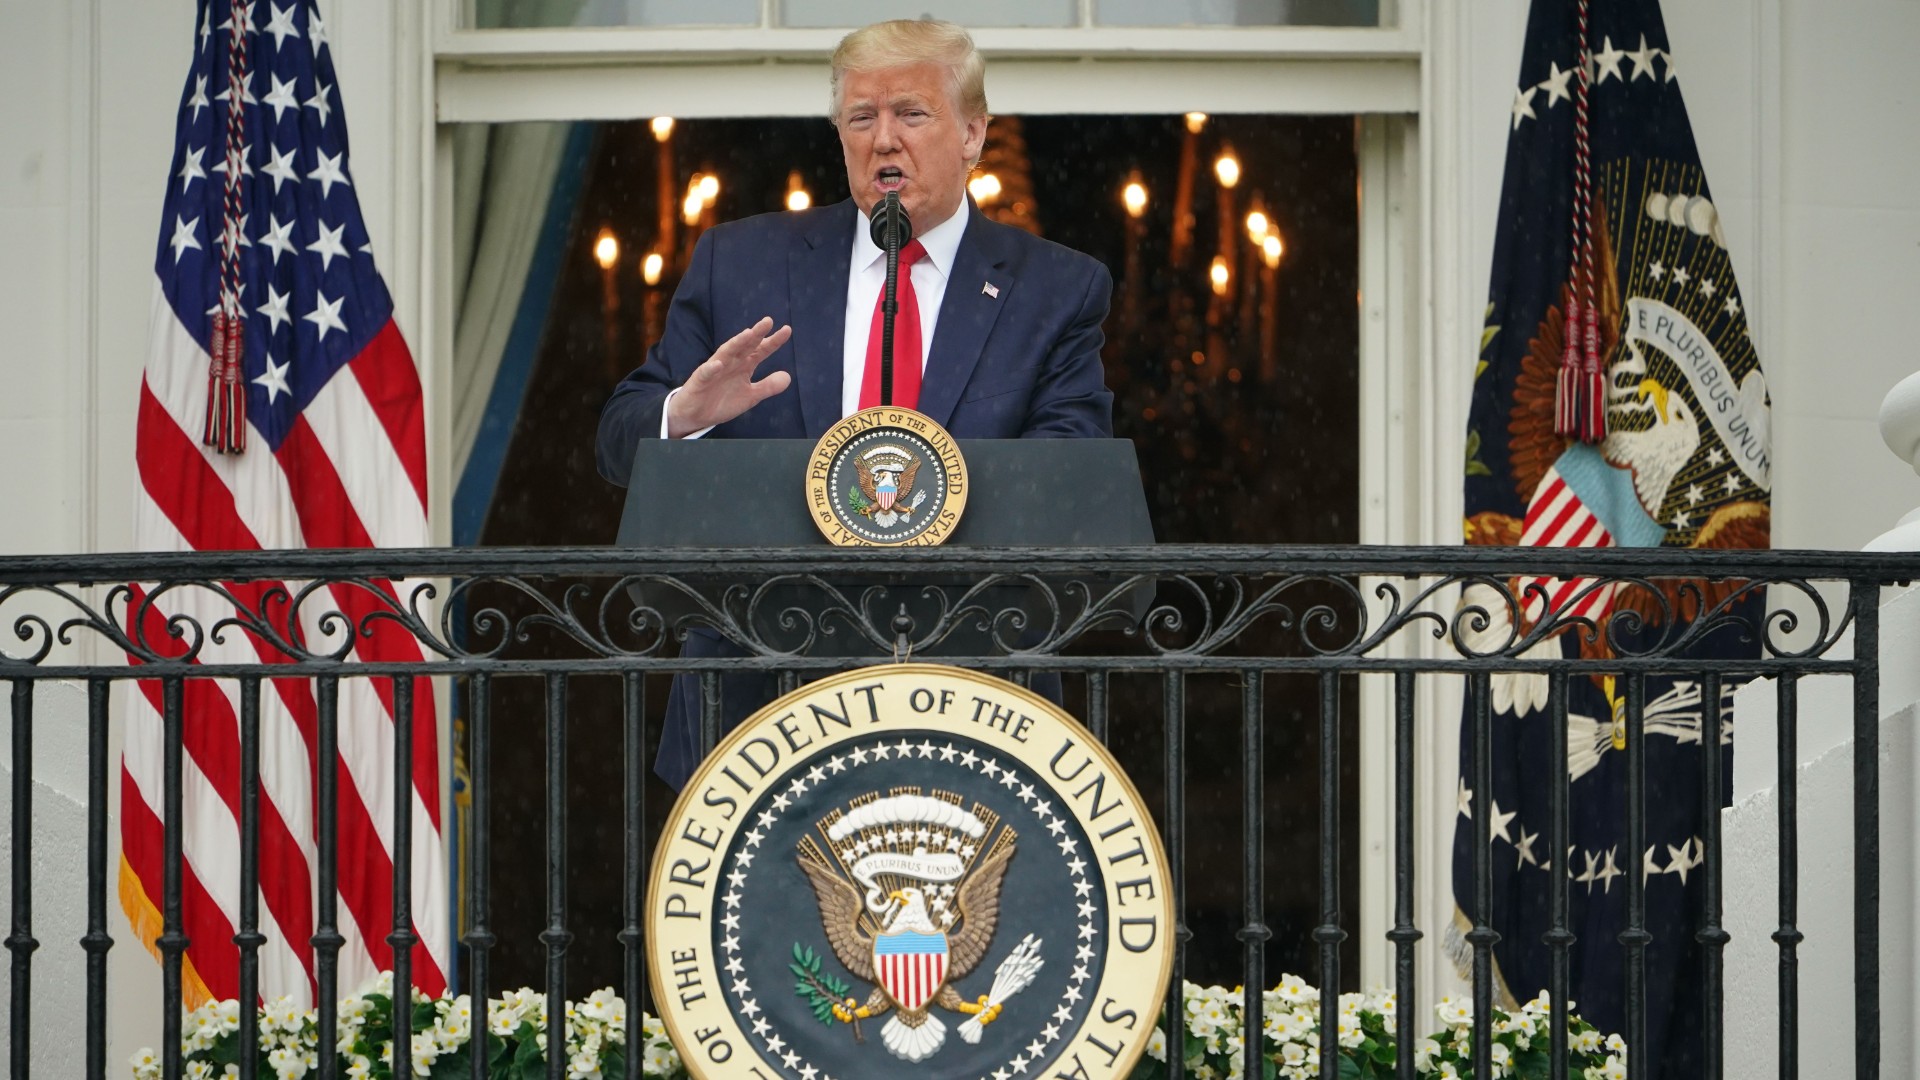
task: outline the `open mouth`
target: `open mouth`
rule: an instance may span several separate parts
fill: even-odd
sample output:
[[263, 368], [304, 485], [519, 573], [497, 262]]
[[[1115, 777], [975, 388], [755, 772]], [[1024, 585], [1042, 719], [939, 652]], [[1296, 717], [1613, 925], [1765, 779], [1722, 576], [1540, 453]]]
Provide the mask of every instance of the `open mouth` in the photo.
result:
[[898, 167], [888, 166], [879, 170], [875, 175], [875, 184], [883, 192], [891, 192], [900, 190], [905, 184], [907, 179], [902, 171]]

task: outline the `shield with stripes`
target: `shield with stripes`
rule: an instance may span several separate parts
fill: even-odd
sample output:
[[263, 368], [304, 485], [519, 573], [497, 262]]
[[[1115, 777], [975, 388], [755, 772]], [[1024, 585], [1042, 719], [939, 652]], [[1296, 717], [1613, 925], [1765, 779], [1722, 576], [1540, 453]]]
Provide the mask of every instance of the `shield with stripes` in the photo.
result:
[[[1566, 548], [1621, 547], [1653, 547], [1661, 545], [1665, 531], [1649, 517], [1636, 496], [1631, 471], [1611, 465], [1591, 446], [1573, 443], [1547, 471], [1527, 506], [1521, 543], [1526, 546]], [[1516, 594], [1524, 602], [1528, 618], [1537, 622], [1549, 617], [1603, 620], [1611, 608], [1619, 583], [1582, 577], [1529, 576], [1518, 579]]]
[[944, 933], [929, 934], [908, 930], [876, 937], [874, 943], [874, 969], [879, 982], [901, 1008], [911, 1010], [923, 1008], [945, 980], [948, 961], [948, 939]]

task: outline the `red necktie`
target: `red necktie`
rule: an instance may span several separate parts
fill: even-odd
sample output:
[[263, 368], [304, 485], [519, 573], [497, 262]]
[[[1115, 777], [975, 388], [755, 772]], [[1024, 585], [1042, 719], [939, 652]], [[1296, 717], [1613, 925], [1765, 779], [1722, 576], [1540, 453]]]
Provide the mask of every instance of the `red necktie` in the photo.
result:
[[[892, 405], [911, 409], [918, 408], [923, 362], [920, 310], [910, 271], [911, 266], [926, 254], [920, 240], [912, 240], [899, 252], [895, 325]], [[860, 410], [880, 405], [880, 379], [885, 293], [884, 288], [876, 300], [868, 339], [866, 363], [858, 401]]]

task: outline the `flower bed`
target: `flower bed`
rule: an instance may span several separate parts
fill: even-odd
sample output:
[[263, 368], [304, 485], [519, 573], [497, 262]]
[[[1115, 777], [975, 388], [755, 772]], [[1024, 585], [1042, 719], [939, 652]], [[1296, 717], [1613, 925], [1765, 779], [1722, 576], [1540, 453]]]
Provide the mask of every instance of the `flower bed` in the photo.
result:
[[[483, 1043], [477, 1043], [469, 996], [430, 998], [416, 990], [412, 996], [411, 1076], [436, 1080], [469, 1077], [476, 1045], [484, 1045], [492, 1076], [505, 1080], [545, 1080], [547, 1002], [544, 994], [524, 987], [488, 1001]], [[371, 986], [339, 1002], [336, 1053], [341, 1075], [355, 1080], [392, 1080], [388, 1066], [394, 1033], [391, 973], [383, 973]], [[613, 1078], [625, 1076], [627, 1015], [624, 1002], [610, 989], [602, 989], [583, 1001], [567, 1003], [566, 1032], [567, 1075], [572, 1078]], [[259, 1028], [262, 1074], [297, 1080], [317, 1068], [320, 1049], [316, 1014], [283, 998], [261, 1008]], [[186, 1014], [182, 1037], [188, 1080], [238, 1076], [239, 1006], [234, 1000], [209, 1003]], [[682, 1080], [687, 1076], [658, 1019], [643, 1017], [645, 1045], [639, 1048], [644, 1075], [655, 1080]], [[131, 1059], [136, 1080], [157, 1080], [161, 1075], [159, 1056], [145, 1048]]]
[[[524, 988], [488, 1001], [483, 1042], [477, 1043], [468, 996], [431, 998], [414, 991], [412, 1008], [411, 1075], [427, 1079], [469, 1077], [476, 1045], [485, 1047], [491, 1075], [505, 1080], [542, 1080], [546, 1075], [546, 995]], [[1319, 991], [1294, 975], [1263, 994], [1264, 1080], [1310, 1080], [1320, 1074]], [[1185, 984], [1186, 1033], [1182, 1057], [1193, 1080], [1238, 1080], [1243, 1076], [1244, 1040], [1241, 991]], [[608, 988], [568, 1005], [566, 1021], [567, 1075], [573, 1080], [609, 1080], [626, 1075], [626, 1004]], [[1337, 1038], [1343, 1080], [1384, 1080], [1393, 1074], [1398, 1043], [1397, 1004], [1391, 992], [1341, 994]], [[336, 1052], [341, 1074], [354, 1080], [393, 1080], [387, 1065], [393, 1041], [391, 974], [385, 974], [368, 988], [341, 1001]], [[1494, 1077], [1539, 1080], [1549, 1076], [1548, 1029], [1551, 1006], [1544, 994], [1512, 1014], [1496, 1009], [1492, 1018]], [[299, 1080], [317, 1067], [319, 1050], [316, 1014], [283, 999], [260, 1008], [259, 1039], [263, 1065], [281, 1080]], [[240, 1005], [232, 1000], [210, 1003], [185, 1015], [182, 1039], [189, 1080], [238, 1075]], [[1471, 1007], [1445, 998], [1435, 1007], [1442, 1027], [1415, 1045], [1415, 1066], [1422, 1075], [1471, 1078]], [[1569, 1075], [1588, 1080], [1624, 1080], [1625, 1043], [1569, 1014]], [[642, 1071], [649, 1080], [685, 1080], [687, 1073], [657, 1018], [643, 1017]], [[1130, 1080], [1160, 1080], [1168, 1075], [1165, 1034], [1158, 1028]], [[157, 1080], [161, 1073], [159, 1057], [144, 1049], [131, 1060], [136, 1080]]]
[[[1264, 1080], [1311, 1080], [1320, 1076], [1320, 992], [1295, 975], [1285, 975], [1279, 985], [1263, 994]], [[1239, 1080], [1244, 1074], [1243, 991], [1187, 983], [1184, 995], [1186, 1034], [1183, 1056], [1188, 1076], [1198, 1080]], [[1391, 992], [1378, 991], [1340, 995], [1337, 1038], [1341, 1080], [1386, 1080], [1394, 1075], [1399, 1035], [1396, 998]], [[1493, 1010], [1491, 1055], [1495, 1079], [1544, 1080], [1549, 1076], [1549, 1001], [1544, 993], [1515, 1013]], [[1472, 1012], [1470, 1003], [1447, 998], [1434, 1006], [1442, 1027], [1414, 1046], [1415, 1067], [1420, 1074], [1451, 1078], [1472, 1077]], [[1568, 1075], [1586, 1080], [1625, 1080], [1625, 1045], [1618, 1035], [1605, 1036], [1575, 1014], [1568, 1014]], [[1167, 1076], [1165, 1032], [1156, 1030], [1148, 1052], [1130, 1080], [1160, 1080]]]

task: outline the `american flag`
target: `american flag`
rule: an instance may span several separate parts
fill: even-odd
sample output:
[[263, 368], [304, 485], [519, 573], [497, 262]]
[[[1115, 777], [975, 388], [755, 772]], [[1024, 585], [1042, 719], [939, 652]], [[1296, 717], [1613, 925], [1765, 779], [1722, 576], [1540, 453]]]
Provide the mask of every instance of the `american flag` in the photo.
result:
[[[344, 111], [322, 15], [314, 0], [200, 0], [191, 69], [184, 87], [157, 253], [150, 353], [138, 410], [136, 543], [143, 550], [221, 550], [424, 546], [429, 542], [422, 392], [413, 360], [393, 320], [393, 302], [376, 268], [352, 177]], [[310, 680], [287, 678], [265, 682], [261, 694], [261, 993], [312, 1002], [317, 880], [317, 703]], [[184, 920], [188, 1003], [237, 995], [240, 832], [238, 689], [231, 681], [189, 680], [184, 693]], [[393, 929], [394, 707], [391, 681], [350, 678], [339, 681], [339, 864], [340, 986], [353, 987], [393, 964], [385, 937]], [[122, 779], [122, 903], [149, 949], [162, 928], [162, 687], [147, 680], [130, 696]], [[429, 683], [421, 678], [413, 695], [411, 912], [421, 943], [411, 951], [415, 985], [432, 994], [444, 990], [449, 949], [435, 712]], [[204, 628], [233, 613], [232, 604], [206, 589], [167, 590], [144, 612], [138, 585], [127, 619], [141, 621], [145, 643], [167, 643], [166, 618], [190, 615]], [[315, 644], [339, 643], [318, 618], [333, 607], [359, 624], [382, 600], [362, 589], [337, 585], [310, 600], [292, 632]], [[354, 642], [352, 654], [365, 661], [418, 661], [420, 648], [406, 631], [376, 619]], [[279, 663], [289, 658], [258, 637], [231, 631], [201, 647], [202, 663]], [[274, 588], [300, 589], [299, 581], [228, 586], [253, 611]], [[223, 340], [238, 345], [236, 378], [223, 383], [213, 362]]]

